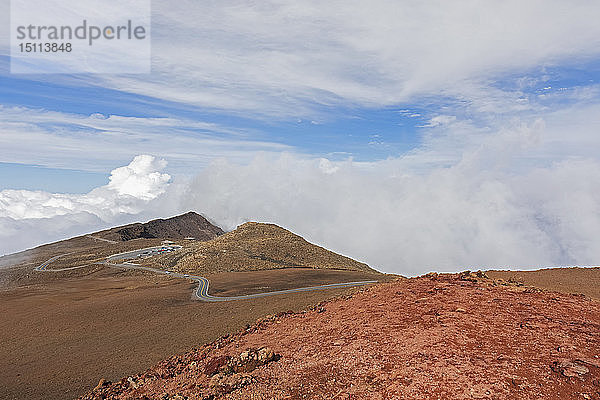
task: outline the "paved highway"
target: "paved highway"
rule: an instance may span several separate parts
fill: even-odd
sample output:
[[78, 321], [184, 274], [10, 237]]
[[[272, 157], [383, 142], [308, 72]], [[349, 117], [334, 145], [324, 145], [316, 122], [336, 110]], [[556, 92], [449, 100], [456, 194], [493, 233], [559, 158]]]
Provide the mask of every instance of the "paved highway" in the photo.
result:
[[[181, 248], [181, 246], [174, 246], [159, 246], [136, 250], [128, 252], [111, 255], [104, 261], [96, 263], [112, 267], [126, 269], [144, 270], [155, 273], [194, 281], [198, 282], [198, 288], [193, 292], [196, 299], [208, 302], [219, 302], [251, 299], [269, 296], [327, 289], [358, 286], [377, 283], [375, 280], [350, 282], [323, 285], [268, 292], [246, 295], [225, 297], [213, 296], [208, 293], [209, 287], [209, 281], [204, 277], [167, 271], [149, 267], [145, 267], [130, 261], [122, 261], [148, 257], [166, 251], [175, 251]], [[47, 265], [66, 254], [63, 254], [52, 258], [34, 269], [37, 271], [63, 271], [82, 267], [46, 270]]]
[[62, 254], [51, 258], [37, 267], [36, 266], [35, 271], [57, 272], [72, 270], [82, 268], [88, 266], [89, 266], [89, 264], [80, 266], [65, 268], [59, 269], [49, 269], [51, 270], [46, 269], [47, 266], [56, 260], [62, 257], [73, 253], [65, 253], [67, 254]]
[[[115, 260], [136, 258], [159, 254], [165, 251], [175, 251], [182, 247], [174, 245], [172, 246], [158, 246], [131, 251], [130, 252], [115, 254], [107, 258], [110, 260]], [[58, 272], [83, 268], [92, 265], [88, 264], [73, 267], [57, 269], [47, 269], [48, 265], [60, 258], [74, 253], [66, 253], [51, 258], [44, 262], [34, 269], [35, 271]], [[87, 236], [94, 239], [107, 240], [93, 237], [90, 235]], [[93, 264], [106, 264], [102, 262], [97, 262]], [[118, 242], [109, 241], [116, 244]]]
[[97, 241], [101, 241], [113, 244], [115, 244], [119, 243], [119, 242], [103, 238], [97, 237], [90, 235], [86, 235], [87, 237]]

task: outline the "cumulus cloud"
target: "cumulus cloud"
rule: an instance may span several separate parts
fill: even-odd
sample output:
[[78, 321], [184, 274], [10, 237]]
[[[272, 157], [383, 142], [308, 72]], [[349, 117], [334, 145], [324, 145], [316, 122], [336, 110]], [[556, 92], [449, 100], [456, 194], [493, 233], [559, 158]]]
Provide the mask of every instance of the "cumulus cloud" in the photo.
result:
[[[245, 166], [217, 163], [199, 175], [190, 186], [181, 207], [202, 210], [229, 229], [247, 220], [269, 221], [283, 225], [313, 241], [364, 261], [381, 270], [406, 274], [418, 274], [432, 270], [450, 271], [459, 269], [494, 267], [519, 268], [572, 264], [596, 264], [600, 258], [600, 247], [593, 240], [600, 232], [600, 195], [594, 188], [600, 184], [600, 163], [593, 160], [572, 160], [559, 162], [544, 168], [536, 168], [517, 175], [505, 172], [499, 163], [477, 162], [467, 155], [452, 167], [434, 169], [422, 174], [409, 173], [403, 169], [401, 160], [390, 160], [366, 167], [349, 162], [337, 163], [338, 171], [323, 170], [320, 162], [301, 159], [288, 155], [275, 160], [260, 158]], [[494, 143], [479, 150], [491, 156], [495, 150]]]
[[0, 253], [14, 252], [28, 247], [110, 226], [115, 224], [132, 222], [141, 216], [149, 209], [155, 212], [159, 205], [152, 205], [153, 201], [160, 203], [159, 197], [165, 193], [171, 179], [170, 175], [159, 172], [166, 166], [166, 161], [147, 155], [135, 156], [130, 164], [113, 170], [108, 184], [81, 195], [73, 194], [50, 193], [41, 191], [13, 190], [0, 190], [0, 240], [4, 243], [0, 247]]
[[0, 191], [0, 217], [6, 217], [16, 219], [45, 218], [81, 212], [87, 212], [98, 216], [104, 220], [110, 221], [112, 217], [123, 213], [132, 214], [141, 212], [147, 203], [164, 193], [171, 176], [158, 172], [166, 166], [166, 161], [147, 155], [139, 155], [127, 166], [113, 169], [107, 185], [97, 188], [86, 194], [59, 194], [40, 191], [16, 190], [6, 190]]
[[107, 186], [106, 189], [115, 191], [119, 196], [131, 196], [135, 198], [147, 201], [154, 199], [165, 191], [165, 188], [171, 178], [168, 174], [163, 174], [158, 172], [167, 166], [166, 160], [158, 160], [152, 156], [142, 155], [134, 158], [132, 162], [127, 166], [118, 168], [112, 171], [110, 178], [110, 182]]

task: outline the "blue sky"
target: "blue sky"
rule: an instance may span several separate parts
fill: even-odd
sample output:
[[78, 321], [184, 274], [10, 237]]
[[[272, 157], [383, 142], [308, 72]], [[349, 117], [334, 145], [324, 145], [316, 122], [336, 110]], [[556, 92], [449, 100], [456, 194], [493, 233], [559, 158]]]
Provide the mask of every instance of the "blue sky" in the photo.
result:
[[[7, 57], [2, 58], [0, 80], [0, 104], [7, 108], [20, 108], [83, 115], [101, 114], [105, 116], [114, 115], [138, 118], [179, 118], [219, 124], [241, 132], [250, 132], [250, 139], [273, 142], [288, 146], [290, 150], [334, 160], [352, 158], [358, 161], [372, 161], [397, 156], [415, 147], [419, 142], [419, 127], [427, 121], [425, 112], [431, 113], [432, 109], [415, 103], [410, 109], [408, 105], [374, 108], [318, 105], [313, 119], [308, 116], [293, 116], [266, 118], [262, 115], [242, 115], [238, 113], [204, 108], [101, 87], [64, 84], [65, 76], [55, 82], [52, 76], [33, 76], [13, 75], [9, 73]], [[37, 164], [11, 162], [0, 164], [0, 187], [5, 188], [81, 193], [96, 187], [100, 181], [106, 180], [109, 174], [70, 168], [59, 169]], [[131, 156], [118, 161], [125, 163]], [[186, 174], [182, 167], [177, 173]], [[176, 135], [166, 131], [165, 136]], [[132, 148], [130, 154], [134, 155], [136, 150]], [[195, 129], [190, 129], [188, 133], [193, 134]]]
[[[108, 226], [194, 210], [204, 213], [228, 230], [247, 220], [271, 221], [285, 226], [322, 245], [376, 265], [387, 271], [414, 273], [455, 268], [459, 265], [548, 265], [599, 262], [600, 248], [592, 239], [600, 235], [600, 39], [600, 2], [523, 1], [370, 1], [336, 1], [244, 2], [152, 1], [152, 72], [148, 74], [10, 74], [8, 0], [0, 0], [0, 87], [0, 243], [7, 242], [1, 253]], [[69, 10], [68, 0], [30, 0], [41, 11], [50, 2], [57, 16]], [[95, 6], [95, 17], [111, 20], [114, 8]], [[134, 60], [144, 54], [135, 50], [126, 56]]]
[[[172, 175], [192, 175], [220, 156], [243, 164], [262, 152], [272, 153], [289, 152], [338, 161], [350, 158], [358, 162], [373, 162], [402, 156], [416, 150], [440, 122], [463, 121], [483, 129], [515, 118], [532, 119], [541, 112], [550, 112], [583, 100], [573, 92], [595, 87], [599, 74], [598, 44], [592, 6], [575, 8], [566, 13], [560, 1], [544, 5], [546, 20], [540, 20], [537, 2], [515, 9], [516, 3], [498, 3], [486, 8], [475, 8], [462, 4], [377, 3], [366, 12], [360, 4], [314, 6], [313, 2], [280, 4], [268, 10], [251, 4], [239, 7], [187, 3], [171, 8], [167, 2], [153, 1], [152, 75], [17, 75], [9, 73], [9, 54], [0, 54], [0, 104], [14, 126], [21, 111], [25, 120], [34, 115], [55, 113], [34, 124], [49, 142], [64, 143], [60, 149], [44, 148], [40, 139], [23, 132], [22, 148], [7, 147], [0, 158], [0, 188], [85, 192], [109, 175], [110, 170], [128, 162], [135, 154], [148, 153], [167, 158]], [[92, 123], [79, 124], [77, 119], [89, 117], [125, 117], [136, 120], [135, 132], [120, 132], [119, 122], [101, 128]], [[144, 121], [171, 120], [166, 131], [142, 134]], [[293, 29], [289, 29], [288, 19], [298, 17]], [[242, 24], [259, 18], [264, 25]], [[170, 145], [181, 137], [180, 148]], [[107, 153], [96, 154], [95, 145]], [[55, 174], [56, 169], [64, 169], [64, 174]], [[180, 43], [182, 37], [195, 39]]]
[[[283, 3], [270, 10], [250, 4], [239, 7], [184, 3], [179, 7], [169, 7], [167, 2], [154, 1], [153, 6], [153, 73], [149, 75], [50, 75], [42, 76], [10, 75], [8, 55], [0, 57], [0, 103], [4, 106], [79, 115], [97, 114], [139, 118], [170, 118], [214, 124], [243, 136], [245, 141], [268, 142], [288, 146], [290, 151], [317, 156], [373, 161], [401, 155], [421, 144], [422, 127], [440, 113], [473, 120], [506, 114], [499, 103], [488, 113], [477, 110], [476, 102], [491, 89], [506, 102], [528, 96], [531, 107], [513, 111], [509, 118], [531, 112], [535, 105], [545, 106], [543, 99], [533, 98], [548, 86], [553, 94], [558, 89], [593, 86], [598, 76], [597, 41], [591, 19], [593, 9], [571, 8], [567, 14], [559, 1], [545, 6], [546, 20], [540, 20], [536, 3], [516, 9], [511, 2], [478, 9], [460, 3], [456, 5], [376, 4], [367, 12], [358, 4], [315, 6], [311, 1], [295, 6]], [[37, 166], [77, 169], [67, 163], [40, 161]], [[127, 161], [135, 152], [114, 159], [113, 167]], [[30, 160], [5, 157], [4, 162], [29, 164]], [[241, 23], [261, 19], [262, 28]], [[551, 108], [573, 99], [552, 100]], [[293, 30], [286, 23], [296, 15], [297, 20]], [[24, 178], [41, 169], [24, 169]], [[193, 134], [195, 128], [186, 127], [180, 134]], [[218, 138], [225, 133], [203, 130]], [[195, 39], [178, 43], [182, 37]], [[214, 156], [228, 156], [226, 151]], [[164, 136], [179, 134], [171, 131]]]
[[[0, 104], [7, 108], [23, 108], [88, 116], [93, 114], [112, 115], [139, 118], [178, 118], [201, 121], [224, 126], [243, 133], [249, 140], [266, 141], [289, 146], [289, 151], [336, 160], [352, 159], [358, 161], [369, 162], [400, 156], [419, 146], [423, 132], [433, 116], [449, 111], [455, 116], [483, 123], [489, 118], [504, 118], [502, 113], [473, 112], [457, 98], [441, 97], [432, 99], [425, 97], [393, 106], [377, 107], [360, 107], [315, 105], [314, 120], [307, 116], [291, 116], [268, 118], [262, 115], [241, 115], [237, 112], [209, 109], [91, 85], [77, 86], [63, 83], [64, 77], [55, 82], [52, 76], [28, 76], [10, 75], [5, 56], [0, 76]], [[532, 70], [498, 76], [489, 86], [501, 91], [518, 91], [520, 97], [547, 109], [565, 107], [578, 101], [569, 96], [555, 95], [596, 85], [600, 76], [600, 61], [593, 59], [582, 63], [536, 67]], [[103, 172], [78, 168], [74, 165], [65, 165], [60, 168], [26, 162], [1, 162], [0, 187], [6, 189], [21, 189], [76, 193], [84, 193], [105, 182], [109, 176], [110, 164]], [[115, 160], [113, 167], [126, 163], [137, 151], [131, 148], [121, 160]], [[505, 118], [531, 114], [531, 109], [510, 112]], [[184, 133], [192, 135], [201, 130], [190, 128]], [[174, 172], [185, 175], [185, 164]], [[68, 129], [77, 130], [72, 124], [65, 124]], [[178, 134], [165, 131], [165, 137]], [[196, 169], [187, 174], [197, 173]]]

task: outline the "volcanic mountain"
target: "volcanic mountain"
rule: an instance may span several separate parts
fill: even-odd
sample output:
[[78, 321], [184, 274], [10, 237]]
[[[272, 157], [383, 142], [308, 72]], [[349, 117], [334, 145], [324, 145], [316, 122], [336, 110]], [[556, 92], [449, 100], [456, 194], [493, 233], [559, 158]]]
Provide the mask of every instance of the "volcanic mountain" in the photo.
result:
[[301, 237], [285, 229], [273, 224], [249, 222], [238, 227], [237, 229], [209, 241], [193, 243], [176, 252], [164, 255], [158, 258], [156, 262], [159, 267], [180, 272], [199, 274], [240, 271], [269, 270], [287, 268], [297, 268], [332, 269], [378, 273], [367, 265], [310, 243]]
[[[166, 219], [157, 219], [144, 223], [137, 223], [125, 225], [44, 245], [17, 253], [0, 257], [0, 268], [22, 266], [28, 270], [53, 257], [60, 256], [60, 262], [62, 269], [103, 260], [106, 256], [125, 251], [151, 246], [159, 245], [163, 239], [180, 240], [190, 237], [198, 241], [209, 240], [225, 233], [222, 229], [210, 223], [206, 218], [194, 212], [189, 212], [185, 214]], [[18, 269], [12, 268], [12, 272], [18, 274]]]
[[176, 239], [193, 238], [197, 240], [209, 240], [225, 233], [222, 229], [210, 223], [206, 218], [194, 212], [189, 212], [185, 214], [166, 219], [158, 219], [152, 220], [146, 223], [136, 223], [111, 229], [106, 231], [99, 232], [97, 236], [107, 239], [121, 241], [126, 241], [134, 239], [143, 238], [150, 239], [154, 238], [169, 239]]

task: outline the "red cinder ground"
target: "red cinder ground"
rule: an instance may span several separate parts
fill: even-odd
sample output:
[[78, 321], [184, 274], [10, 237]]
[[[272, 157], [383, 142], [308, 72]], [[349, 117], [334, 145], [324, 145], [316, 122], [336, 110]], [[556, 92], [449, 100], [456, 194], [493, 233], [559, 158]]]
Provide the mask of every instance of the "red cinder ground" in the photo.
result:
[[[138, 376], [126, 378], [114, 384], [105, 383], [83, 398], [146, 399], [500, 399], [600, 399], [600, 302], [581, 296], [545, 292], [519, 287], [495, 285], [493, 281], [464, 275], [434, 275], [382, 284], [348, 298], [327, 302], [310, 311], [265, 319], [235, 335], [223, 338], [200, 349], [167, 360]], [[267, 347], [279, 356], [239, 371], [247, 354], [239, 357], [245, 350]]]

